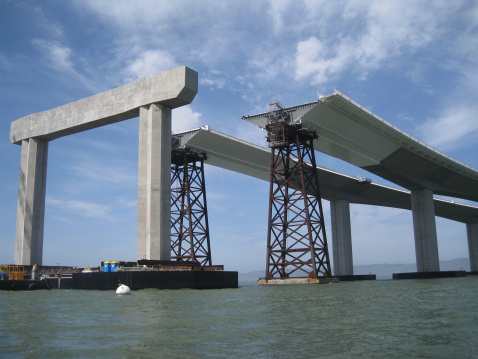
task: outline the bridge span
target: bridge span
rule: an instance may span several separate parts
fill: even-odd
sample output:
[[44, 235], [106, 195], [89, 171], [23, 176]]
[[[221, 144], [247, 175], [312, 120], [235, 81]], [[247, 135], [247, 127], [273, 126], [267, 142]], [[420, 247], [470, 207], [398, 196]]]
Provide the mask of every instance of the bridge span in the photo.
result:
[[[318, 136], [314, 141], [314, 148], [319, 151], [341, 159], [386, 179], [402, 187], [410, 190], [415, 239], [417, 266], [418, 272], [432, 272], [439, 271], [439, 261], [435, 217], [435, 203], [433, 194], [462, 198], [473, 201], [478, 201], [478, 171], [440, 152], [392, 125], [342, 93], [336, 90], [334, 94], [320, 97], [317, 102], [279, 109], [273, 113], [269, 112], [250, 116], [244, 116], [243, 119], [264, 128], [271, 122], [271, 117], [282, 117], [286, 123], [314, 131]], [[478, 231], [478, 222], [476, 218], [467, 224], [468, 237], [476, 236]], [[469, 242], [470, 258], [476, 258], [478, 254], [478, 242], [473, 240]], [[477, 259], [471, 259], [475, 264]], [[473, 266], [475, 272], [478, 268]]]
[[[384, 185], [371, 182], [364, 178], [348, 175], [319, 166], [317, 167], [320, 184], [320, 194], [322, 198], [330, 201], [331, 211], [333, 257], [334, 259], [334, 275], [353, 275], [352, 240], [349, 203], [357, 204], [372, 205], [412, 210], [411, 191], [399, 189]], [[201, 128], [173, 135], [173, 149], [187, 149], [207, 155], [207, 163], [214, 166], [230, 170], [266, 181], [270, 181], [270, 149], [262, 147], [214, 130], [206, 126]], [[478, 207], [433, 197], [434, 212], [437, 216], [467, 224], [467, 228], [471, 267], [472, 272], [478, 270], [478, 233], [477, 229], [478, 217]]]
[[[471, 270], [478, 271], [478, 220], [477, 207], [434, 198], [433, 193], [478, 201], [478, 171], [454, 160], [406, 134], [372, 113], [341, 93], [337, 92], [315, 102], [298, 106], [278, 109], [274, 115], [281, 115], [281, 121], [313, 137], [314, 132], [318, 135], [312, 148], [342, 159], [387, 179], [410, 191], [400, 190], [319, 167], [320, 192], [331, 204], [335, 275], [353, 275], [349, 204], [353, 203], [412, 209], [418, 272], [439, 271], [435, 215], [466, 223], [468, 236]], [[198, 90], [198, 73], [184, 66], [142, 78], [124, 86], [46, 111], [28, 115], [11, 123], [10, 142], [21, 146], [20, 172], [14, 262], [20, 265], [42, 264], [43, 240], [48, 143], [60, 137], [139, 116], [138, 213], [137, 259], [171, 260], [171, 133], [172, 109], [191, 103]], [[206, 128], [175, 135], [175, 147], [207, 153], [208, 163], [269, 181], [271, 173], [270, 150]], [[269, 125], [271, 112], [242, 118], [261, 127]], [[297, 181], [294, 173], [287, 181]], [[308, 165], [301, 162], [301, 170]]]

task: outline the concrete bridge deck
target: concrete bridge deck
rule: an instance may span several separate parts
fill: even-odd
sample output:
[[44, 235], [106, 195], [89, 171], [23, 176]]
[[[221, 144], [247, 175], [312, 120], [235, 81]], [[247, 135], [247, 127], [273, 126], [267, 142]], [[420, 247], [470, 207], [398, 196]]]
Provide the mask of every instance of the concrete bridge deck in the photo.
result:
[[[270, 181], [270, 149], [259, 146], [212, 129], [206, 126], [201, 128], [174, 135], [173, 148], [187, 148], [194, 151], [206, 153], [208, 158], [205, 163], [218, 167], [234, 171], [266, 181]], [[319, 166], [317, 166], [322, 198], [330, 201], [339, 200], [345, 200], [350, 203], [390, 207], [411, 210], [411, 192], [376, 183], [364, 181], [363, 178], [348, 175]], [[438, 198], [434, 198], [435, 212], [437, 216], [464, 223], [468, 223], [478, 221], [478, 207]]]
[[[314, 148], [319, 151], [341, 159], [377, 175], [409, 190], [424, 189], [430, 189], [436, 194], [478, 201], [478, 171], [440, 152], [423, 142], [413, 137], [389, 123], [338, 91], [333, 94], [320, 97], [319, 101], [283, 109], [291, 118], [287, 121], [292, 124], [300, 124], [305, 128], [316, 131], [318, 138], [314, 142]], [[264, 128], [269, 122], [269, 112], [250, 116], [244, 116], [243, 119]]]

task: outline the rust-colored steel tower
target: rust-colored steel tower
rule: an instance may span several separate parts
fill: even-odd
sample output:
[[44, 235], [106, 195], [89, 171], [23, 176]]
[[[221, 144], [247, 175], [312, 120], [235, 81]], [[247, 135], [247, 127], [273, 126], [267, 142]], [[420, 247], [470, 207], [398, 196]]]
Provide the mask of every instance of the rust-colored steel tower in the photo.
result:
[[266, 127], [268, 134], [268, 142], [271, 149], [270, 194], [267, 251], [267, 259], [266, 280], [295, 277], [304, 277], [314, 279], [322, 277], [331, 277], [330, 263], [326, 237], [313, 142], [317, 135], [297, 125], [290, 125], [286, 123], [288, 113], [275, 111], [276, 116], [272, 116], [270, 122]]
[[187, 151], [173, 151], [171, 165], [171, 247], [172, 253], [171, 260], [197, 262], [203, 266], [211, 266], [211, 256], [208, 221], [205, 182], [204, 177], [204, 162], [206, 155]]

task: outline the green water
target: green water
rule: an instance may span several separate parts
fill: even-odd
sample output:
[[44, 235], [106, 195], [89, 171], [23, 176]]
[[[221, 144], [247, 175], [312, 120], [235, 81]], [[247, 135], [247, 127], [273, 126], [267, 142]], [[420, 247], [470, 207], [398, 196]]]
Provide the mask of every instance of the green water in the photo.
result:
[[67, 290], [20, 292], [0, 292], [0, 358], [305, 358], [478, 358], [478, 276], [461, 278], [400, 281], [343, 282], [338, 284], [265, 287], [243, 282], [239, 289], [210, 290], [140, 290], [129, 296], [117, 296], [114, 292]]

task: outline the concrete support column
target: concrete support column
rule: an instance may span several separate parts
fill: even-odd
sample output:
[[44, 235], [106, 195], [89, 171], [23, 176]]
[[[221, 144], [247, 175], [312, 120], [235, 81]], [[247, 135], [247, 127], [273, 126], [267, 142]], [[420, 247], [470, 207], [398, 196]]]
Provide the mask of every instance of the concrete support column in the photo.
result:
[[158, 103], [140, 108], [138, 183], [138, 218], [137, 241], [137, 259], [171, 260], [171, 147], [171, 109]]
[[468, 246], [469, 250], [470, 268], [471, 272], [478, 272], [478, 223], [467, 223], [467, 228]]
[[352, 242], [351, 230], [350, 209], [349, 202], [344, 200], [333, 200], [335, 201], [330, 201], [332, 230], [333, 261], [334, 269], [334, 275], [353, 275], [353, 265]]
[[35, 264], [42, 265], [45, 200], [48, 148], [48, 142], [37, 138], [30, 138], [22, 141], [19, 187], [17, 210], [16, 237], [15, 246], [14, 263], [18, 265], [31, 265]]
[[435, 216], [433, 195], [433, 191], [428, 189], [411, 190], [411, 199], [414, 230], [416, 255], [417, 271], [420, 272], [431, 272], [440, 270]]

